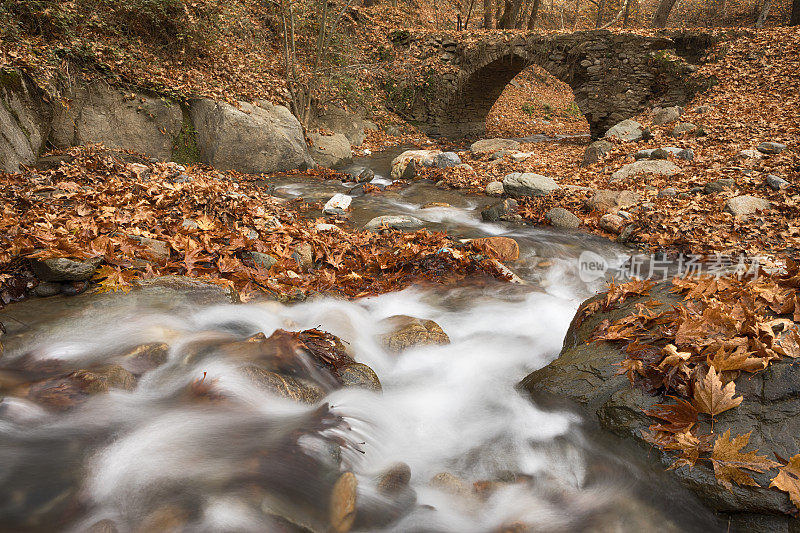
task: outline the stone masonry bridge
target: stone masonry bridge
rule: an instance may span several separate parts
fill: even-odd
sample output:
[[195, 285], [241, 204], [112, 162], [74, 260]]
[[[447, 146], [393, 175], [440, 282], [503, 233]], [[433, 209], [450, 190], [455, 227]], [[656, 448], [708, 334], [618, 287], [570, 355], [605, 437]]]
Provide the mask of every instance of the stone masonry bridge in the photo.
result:
[[389, 36], [402, 60], [419, 64], [415, 76], [388, 82], [387, 89], [395, 112], [432, 136], [459, 137], [476, 137], [484, 134], [487, 115], [507, 84], [526, 67], [536, 64], [571, 87], [578, 107], [587, 119], [593, 137], [599, 137], [611, 126], [652, 106], [682, 105], [698, 90], [707, 86], [706, 81], [694, 77], [696, 68], [693, 64], [714, 41], [708, 34], [684, 32], [655, 37], [598, 30], [567, 33], [543, 34], [517, 32], [473, 34], [461, 41], [457, 33], [442, 34], [395, 32]]

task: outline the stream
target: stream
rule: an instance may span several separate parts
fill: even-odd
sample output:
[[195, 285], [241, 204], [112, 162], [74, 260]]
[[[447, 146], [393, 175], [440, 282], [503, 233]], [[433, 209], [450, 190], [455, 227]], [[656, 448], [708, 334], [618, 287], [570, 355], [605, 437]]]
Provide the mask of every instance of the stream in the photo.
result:
[[[276, 303], [200, 306], [120, 298], [106, 305], [84, 308], [65, 297], [29, 300], [0, 311], [0, 320], [15, 327], [2, 362], [28, 358], [74, 370], [115, 357], [145, 343], [168, 343], [167, 362], [142, 374], [133, 390], [116, 389], [94, 396], [68, 412], [50, 412], [25, 399], [0, 394], [0, 531], [198, 531], [205, 532], [324, 531], [331, 474], [317, 465], [333, 462], [357, 478], [358, 510], [353, 530], [406, 532], [641, 531], [714, 531], [721, 528], [712, 515], [685, 491], [668, 483], [661, 467], [642, 460], [640, 454], [607, 437], [569, 410], [546, 410], [514, 388], [524, 376], [558, 356], [565, 333], [580, 302], [603, 288], [602, 279], [586, 283], [578, 274], [578, 256], [589, 249], [615, 265], [623, 261], [625, 250], [606, 240], [582, 233], [481, 221], [480, 210], [492, 199], [441, 190], [421, 181], [399, 191], [353, 198], [351, 221], [358, 226], [379, 215], [410, 214], [425, 221], [428, 228], [463, 238], [502, 235], [516, 239], [522, 255], [511, 267], [526, 283], [410, 289], [355, 301], [321, 298], [290, 306]], [[381, 379], [382, 393], [353, 388], [332, 389], [323, 400], [341, 421], [319, 422], [319, 404], [309, 406], [277, 397], [247, 381], [223, 345], [262, 333], [268, 337], [280, 327], [292, 331], [317, 328], [342, 338], [354, 360], [369, 365]], [[379, 341], [382, 319], [399, 314], [434, 320], [449, 335], [450, 344], [413, 347], [399, 354], [389, 353]], [[276, 195], [322, 201], [339, 192], [348, 193], [356, 184], [298, 178], [268, 180]], [[380, 488], [383, 473], [401, 463], [411, 469], [409, 486], [390, 498]], [[397, 151], [355, 160], [350, 170], [372, 167], [378, 184], [388, 184], [388, 163]], [[187, 402], [182, 392], [198, 384], [209, 383], [228, 398], [223, 402]], [[319, 460], [311, 467], [281, 445], [288, 439]], [[427, 202], [445, 202], [453, 207], [421, 208]]]

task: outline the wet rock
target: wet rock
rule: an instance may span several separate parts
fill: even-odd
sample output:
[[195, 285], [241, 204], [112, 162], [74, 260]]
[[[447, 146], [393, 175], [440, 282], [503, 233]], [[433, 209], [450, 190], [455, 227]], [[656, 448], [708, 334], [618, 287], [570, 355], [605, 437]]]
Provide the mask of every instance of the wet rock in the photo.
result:
[[366, 194], [364, 190], [364, 186], [362, 185], [357, 185], [348, 191], [348, 195], [352, 197], [362, 197]]
[[672, 137], [678, 137], [687, 134], [691, 133], [695, 133], [698, 131], [698, 127], [695, 123], [681, 123], [675, 126], [671, 132]]
[[784, 151], [788, 147], [784, 144], [773, 142], [762, 142], [757, 146], [757, 150], [762, 153], [767, 154], [779, 154]]
[[283, 398], [289, 399], [304, 403], [312, 404], [317, 402], [325, 396], [325, 391], [317, 384], [309, 380], [276, 373], [257, 366], [244, 366], [241, 370], [246, 377], [258, 387]]
[[47, 297], [54, 296], [61, 293], [62, 284], [55, 282], [40, 282], [34, 289], [35, 294], [40, 297]]
[[313, 249], [310, 244], [306, 242], [302, 242], [293, 249], [292, 257], [302, 270], [307, 270], [312, 268], [314, 264], [313, 253]]
[[324, 135], [317, 133], [311, 133], [307, 135], [311, 143], [309, 150], [314, 161], [320, 166], [328, 168], [336, 168], [346, 164], [352, 161], [352, 152], [350, 143], [346, 137], [340, 133], [335, 133], [331, 135]]
[[668, 198], [677, 196], [678, 192], [675, 188], [671, 187], [667, 187], [658, 192], [658, 197], [661, 198]]
[[131, 294], [142, 293], [149, 293], [159, 300], [167, 300], [171, 297], [198, 305], [215, 305], [240, 302], [238, 293], [232, 288], [184, 276], [160, 276], [153, 278], [135, 281], [135, 286], [139, 289]]
[[787, 188], [790, 184], [788, 181], [775, 175], [768, 175], [766, 178], [766, 184], [774, 190], [781, 190]]
[[367, 183], [373, 180], [375, 176], [374, 171], [369, 168], [364, 168], [355, 178], [356, 183]]
[[[441, 153], [439, 150], [410, 150], [402, 153], [392, 160], [391, 165], [391, 179], [409, 179], [416, 176], [416, 167], [433, 166], [434, 157]], [[413, 163], [412, 171], [406, 168]]]
[[735, 188], [736, 184], [735, 180], [728, 178], [723, 178], [707, 183], [703, 188], [703, 192], [707, 194], [711, 194], [718, 193]]
[[757, 150], [749, 149], [744, 149], [739, 152], [738, 155], [740, 158], [747, 159], [761, 159], [763, 156], [763, 154]]
[[474, 497], [472, 490], [470, 485], [460, 478], [448, 472], [441, 472], [432, 477], [429, 483], [430, 487], [460, 498], [470, 499]]
[[606, 132], [605, 137], [615, 139], [626, 141], [638, 141], [642, 139], [643, 135], [643, 129], [641, 124], [631, 119], [626, 119], [613, 126]]
[[392, 465], [378, 475], [377, 484], [377, 488], [379, 492], [390, 495], [395, 494], [408, 487], [411, 479], [411, 468], [405, 463], [399, 462]]
[[446, 208], [453, 207], [449, 204], [444, 202], [429, 202], [421, 206], [421, 209], [440, 208]]
[[[590, 314], [582, 320], [578, 320], [586, 306], [605, 298], [605, 294], [596, 295], [581, 305], [566, 335], [560, 356], [546, 366], [528, 375], [519, 386], [534, 397], [539, 405], [562, 407], [565, 399], [578, 407], [610, 434], [638, 445], [642, 459], [656, 460], [665, 468], [675, 460], [675, 455], [653, 447], [641, 437], [655, 421], [642, 412], [665, 400], [661, 397], [648, 395], [639, 388], [632, 387], [626, 376], [618, 374], [618, 362], [626, 357], [624, 346], [607, 342], [589, 342], [591, 335], [604, 320], [613, 321], [639, 313], [639, 304], [645, 304], [654, 314], [681, 304], [682, 296], [671, 291], [672, 285], [669, 281], [657, 284], [647, 296], [629, 298], [615, 308]], [[739, 377], [736, 381], [736, 391], [745, 398], [740, 407], [715, 416], [714, 433], [720, 435], [730, 429], [732, 435], [751, 433], [748, 450], [758, 449], [760, 453], [772, 459], [775, 453], [783, 458], [797, 453], [796, 435], [800, 434], [800, 397], [797, 386], [800, 369], [788, 360], [774, 362], [764, 371]], [[695, 494], [714, 511], [735, 514], [740, 518], [749, 517], [743, 523], [757, 524], [759, 518], [779, 517], [795, 511], [787, 495], [767, 488], [773, 472], [754, 476], [762, 487], [735, 485], [731, 492], [716, 481], [709, 462], [698, 461], [694, 468], [677, 468], [667, 473]], [[698, 434], [710, 433], [710, 420], [701, 420]]]
[[470, 147], [470, 151], [474, 154], [478, 156], [501, 150], [518, 150], [520, 146], [519, 142], [514, 140], [494, 138], [496, 139], [484, 139], [474, 142]]
[[92, 395], [107, 392], [112, 389], [133, 390], [137, 384], [133, 374], [119, 365], [110, 365], [90, 370], [78, 370], [61, 377], [48, 379], [31, 385], [28, 395], [30, 399], [55, 410], [66, 410], [85, 400]]
[[388, 351], [398, 353], [413, 346], [436, 345], [450, 344], [449, 337], [435, 321], [403, 315], [396, 315], [380, 321], [382, 325], [390, 331], [381, 337], [381, 343]]
[[745, 218], [760, 211], [768, 211], [772, 208], [770, 202], [764, 199], [748, 195], [741, 195], [730, 199], [725, 203], [724, 211], [729, 213], [736, 217]]
[[339, 368], [338, 372], [342, 383], [346, 387], [353, 387], [366, 389], [371, 391], [380, 392], [382, 388], [379, 378], [372, 368], [365, 364], [359, 363], [353, 363], [346, 366]]
[[502, 182], [497, 181], [493, 181], [488, 183], [485, 189], [485, 194], [492, 196], [498, 196], [503, 194], [504, 190]]
[[444, 152], [434, 156], [433, 161], [433, 166], [437, 168], [448, 168], [457, 166], [463, 163], [460, 158], [455, 152]]
[[623, 217], [617, 214], [607, 213], [600, 218], [599, 223], [600, 228], [611, 233], [618, 234], [621, 232], [625, 222]]
[[545, 217], [552, 226], [560, 228], [571, 229], [579, 227], [581, 223], [581, 219], [570, 211], [564, 208], [557, 207], [551, 209], [546, 213]]
[[134, 374], [139, 375], [159, 367], [167, 361], [169, 350], [169, 346], [164, 343], [148, 343], [137, 347], [122, 356], [122, 363], [125, 368]]
[[89, 280], [84, 280], [82, 281], [71, 281], [65, 282], [61, 284], [61, 293], [67, 296], [75, 296], [84, 292], [88, 289], [90, 284]]
[[372, 231], [378, 231], [383, 229], [415, 230], [424, 227], [424, 222], [421, 220], [411, 216], [403, 215], [385, 215], [383, 216], [375, 217], [365, 225], [365, 229]]
[[654, 109], [652, 121], [653, 125], [663, 125], [678, 120], [682, 113], [683, 109], [677, 106], [673, 106], [671, 107]]
[[257, 266], [266, 270], [268, 270], [277, 263], [277, 259], [272, 255], [259, 252], [245, 252], [245, 256], [251, 260]]
[[633, 191], [623, 191], [603, 190], [601, 189], [594, 192], [592, 196], [585, 201], [585, 205], [591, 210], [595, 210], [605, 212], [628, 208], [638, 204], [641, 200], [641, 196], [637, 193]]
[[501, 261], [514, 261], [519, 259], [520, 251], [518, 243], [514, 239], [507, 237], [496, 236], [490, 237], [474, 239], [471, 242], [473, 245], [484, 253], [491, 255]]
[[333, 215], [346, 215], [352, 200], [350, 196], [341, 193], [337, 193], [327, 201], [323, 209], [323, 213]]
[[508, 194], [515, 197], [536, 196], [545, 196], [551, 192], [558, 189], [558, 185], [552, 178], [534, 173], [513, 173], [505, 176], [503, 180], [504, 191]]
[[612, 174], [610, 181], [618, 181], [639, 175], [648, 174], [656, 176], [672, 176], [681, 172], [681, 168], [671, 161], [663, 160], [640, 160], [633, 163], [627, 164]]
[[159, 506], [144, 517], [134, 533], [146, 533], [157, 532], [170, 533], [179, 533], [185, 531], [185, 527], [189, 519], [189, 512], [181, 506], [175, 504], [168, 503]]
[[49, 282], [68, 281], [78, 281], [87, 280], [91, 278], [103, 259], [101, 256], [80, 261], [67, 258], [55, 258], [40, 260], [31, 260], [31, 268], [38, 279]]
[[494, 222], [506, 219], [515, 215], [517, 206], [518, 205], [516, 200], [509, 198], [487, 207], [481, 211], [482, 219], [490, 222]]
[[582, 165], [585, 166], [598, 162], [606, 155], [612, 151], [614, 146], [613, 144], [605, 140], [600, 139], [591, 143], [586, 149], [583, 156]]

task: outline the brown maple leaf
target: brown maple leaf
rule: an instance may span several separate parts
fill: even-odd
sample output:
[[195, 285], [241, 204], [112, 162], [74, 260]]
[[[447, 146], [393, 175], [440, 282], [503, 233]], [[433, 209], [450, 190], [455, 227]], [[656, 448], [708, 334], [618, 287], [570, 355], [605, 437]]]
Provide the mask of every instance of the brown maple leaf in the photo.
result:
[[771, 481], [770, 486], [788, 493], [791, 500], [800, 511], [800, 453], [790, 458], [788, 463], [780, 468], [778, 473]]
[[692, 402], [699, 412], [710, 414], [712, 417], [723, 412], [738, 406], [744, 398], [740, 397], [734, 398], [735, 392], [735, 385], [732, 381], [724, 386], [713, 365], [702, 379], [695, 379], [694, 386], [694, 391]]
[[761, 473], [782, 465], [774, 461], [769, 460], [766, 456], [757, 455], [757, 449], [743, 454], [740, 450], [748, 444], [751, 432], [731, 438], [729, 429], [715, 441], [711, 456], [715, 476], [718, 482], [732, 492], [732, 482], [740, 485], [759, 486], [757, 482], [745, 470]]
[[658, 424], [650, 426], [650, 431], [659, 431], [673, 433], [679, 433], [689, 430], [697, 422], [698, 412], [690, 402], [676, 397], [676, 404], [656, 404], [650, 409], [643, 411], [649, 416], [663, 420], [666, 424], [662, 422]]

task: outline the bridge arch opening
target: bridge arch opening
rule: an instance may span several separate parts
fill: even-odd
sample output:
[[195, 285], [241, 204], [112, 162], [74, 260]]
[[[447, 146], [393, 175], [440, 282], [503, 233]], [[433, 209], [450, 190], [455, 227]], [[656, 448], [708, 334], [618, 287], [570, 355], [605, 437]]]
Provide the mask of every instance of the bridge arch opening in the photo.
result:
[[539, 66], [534, 64], [526, 67], [507, 84], [492, 106], [485, 119], [485, 133], [487, 137], [519, 138], [541, 135], [552, 137], [559, 135], [588, 135], [590, 131], [588, 122], [578, 107], [571, 88]]

